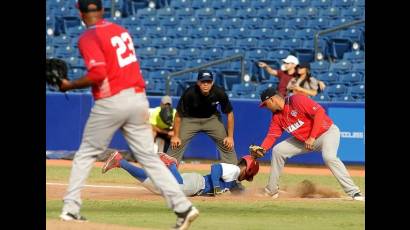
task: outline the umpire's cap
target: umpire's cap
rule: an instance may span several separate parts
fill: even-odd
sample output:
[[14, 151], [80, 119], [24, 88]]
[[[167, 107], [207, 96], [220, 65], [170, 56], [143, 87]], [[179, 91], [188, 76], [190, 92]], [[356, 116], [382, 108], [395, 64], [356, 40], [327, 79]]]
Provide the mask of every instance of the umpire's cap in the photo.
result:
[[261, 96], [261, 102], [259, 106], [260, 107], [264, 107], [266, 103], [266, 100], [277, 94], [279, 94], [274, 88], [270, 87], [268, 88], [262, 92], [260, 98]]
[[198, 73], [197, 80], [200, 81], [213, 81], [213, 75], [211, 71], [207, 70], [200, 70]]
[[[102, 1], [100, 0], [78, 0], [77, 3], [77, 8], [83, 13], [93, 12], [102, 10]], [[95, 5], [96, 7], [91, 6], [91, 5]]]
[[245, 179], [248, 181], [252, 181], [254, 176], [258, 173], [259, 169], [259, 162], [256, 160], [250, 155], [247, 155], [243, 157], [242, 156], [241, 161], [245, 161], [246, 165], [246, 169], [245, 174], [246, 172]]

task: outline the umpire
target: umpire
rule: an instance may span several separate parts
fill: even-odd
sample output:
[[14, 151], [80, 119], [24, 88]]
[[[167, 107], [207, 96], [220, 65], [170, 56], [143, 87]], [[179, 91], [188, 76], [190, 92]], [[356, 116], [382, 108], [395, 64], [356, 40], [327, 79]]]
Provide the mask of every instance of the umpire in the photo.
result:
[[[194, 136], [199, 132], [203, 132], [210, 136], [217, 146], [220, 153], [221, 161], [226, 163], [237, 164], [237, 157], [234, 148], [234, 141], [233, 137], [234, 129], [234, 116], [232, 106], [227, 95], [222, 88], [214, 85], [212, 72], [205, 70], [198, 71], [197, 84], [186, 89], [180, 99], [178, 104], [174, 122], [174, 135], [171, 139], [171, 148], [169, 148], [167, 154], [178, 159], [180, 162], [187, 145]], [[219, 103], [221, 111], [227, 115], [227, 131], [222, 122], [220, 112], [216, 109]]]

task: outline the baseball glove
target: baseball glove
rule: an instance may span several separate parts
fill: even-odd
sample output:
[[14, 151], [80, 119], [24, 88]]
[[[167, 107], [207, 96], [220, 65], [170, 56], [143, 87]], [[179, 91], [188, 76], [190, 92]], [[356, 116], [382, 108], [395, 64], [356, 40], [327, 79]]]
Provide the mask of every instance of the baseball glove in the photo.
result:
[[253, 145], [253, 144], [249, 146], [249, 153], [253, 158], [257, 159], [263, 157], [265, 155], [266, 151], [263, 147], [257, 145]]
[[161, 152], [160, 154], [159, 152], [159, 156], [161, 160], [161, 162], [162, 160], [167, 167], [168, 167], [172, 164], [176, 164], [177, 168], [179, 165], [179, 163], [177, 159], [166, 154]]
[[68, 70], [67, 63], [63, 60], [55, 58], [50, 58], [52, 59], [46, 59], [46, 81], [48, 85], [59, 90], [63, 79], [67, 79], [67, 74]]

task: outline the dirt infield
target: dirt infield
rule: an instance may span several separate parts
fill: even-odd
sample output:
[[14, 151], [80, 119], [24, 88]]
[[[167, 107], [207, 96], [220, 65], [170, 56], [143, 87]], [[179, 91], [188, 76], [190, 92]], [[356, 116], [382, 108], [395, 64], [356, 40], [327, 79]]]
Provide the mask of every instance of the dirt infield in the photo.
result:
[[104, 224], [89, 222], [80, 223], [70, 222], [66, 222], [58, 220], [47, 220], [46, 223], [46, 230], [56, 230], [54, 229], [63, 230], [115, 230], [148, 230], [150, 229], [142, 228], [137, 228], [127, 227], [115, 225], [108, 224]]
[[[332, 175], [331, 171], [327, 168], [323, 166], [315, 167], [290, 166], [285, 166], [283, 173], [289, 174], [304, 175]], [[210, 170], [210, 164], [191, 164], [187, 163], [185, 164], [181, 164], [180, 169], [185, 170]], [[46, 166], [71, 166], [72, 161], [68, 160], [46, 160]], [[365, 171], [361, 166], [360, 168], [354, 167], [347, 167], [349, 172], [351, 176], [356, 176], [365, 177]], [[265, 173], [269, 173], [270, 166], [262, 165], [259, 172]], [[103, 163], [101, 162], [96, 162], [95, 165], [97, 167], [102, 167]]]

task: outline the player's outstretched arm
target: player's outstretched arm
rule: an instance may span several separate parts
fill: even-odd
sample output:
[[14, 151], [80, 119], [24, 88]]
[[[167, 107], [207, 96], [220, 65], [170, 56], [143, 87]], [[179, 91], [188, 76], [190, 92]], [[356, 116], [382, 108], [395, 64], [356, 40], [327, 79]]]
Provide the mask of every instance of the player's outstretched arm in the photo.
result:
[[82, 88], [85, 88], [90, 86], [94, 83], [86, 76], [85, 76], [81, 78], [73, 81], [68, 81], [70, 80], [63, 79], [61, 85], [60, 90], [63, 92], [70, 90]]

